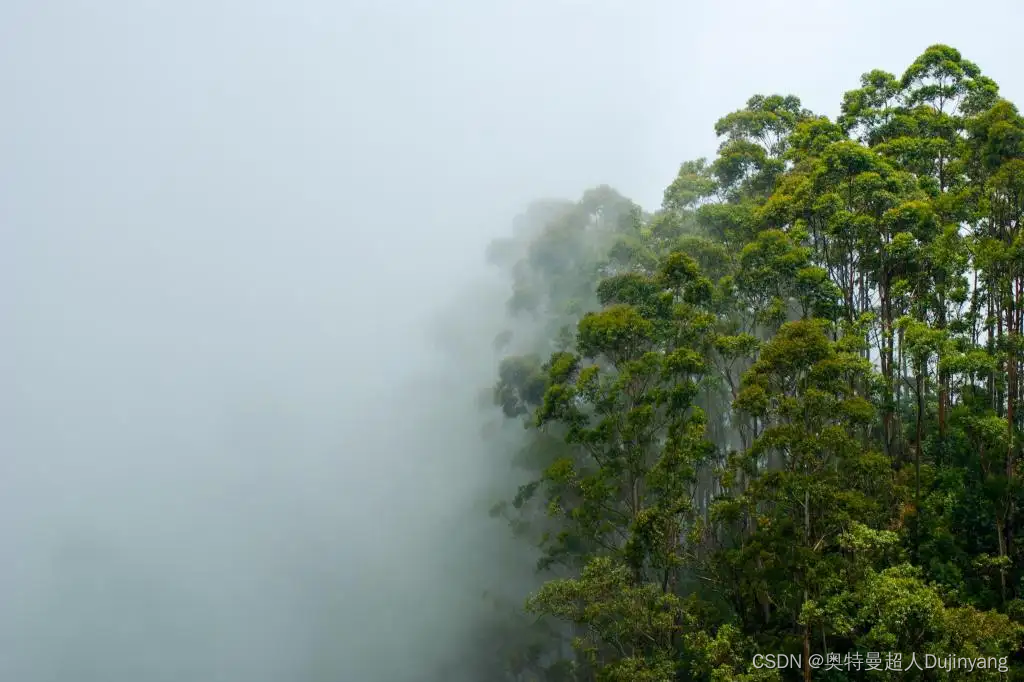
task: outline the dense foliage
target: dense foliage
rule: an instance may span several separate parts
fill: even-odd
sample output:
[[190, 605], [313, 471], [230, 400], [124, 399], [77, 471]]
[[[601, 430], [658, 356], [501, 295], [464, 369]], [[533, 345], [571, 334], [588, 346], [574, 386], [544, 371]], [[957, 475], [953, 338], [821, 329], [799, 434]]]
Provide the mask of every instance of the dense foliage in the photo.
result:
[[[493, 243], [487, 256], [510, 280], [509, 328], [493, 341], [502, 358], [493, 397], [508, 424], [527, 428], [513, 463], [528, 481], [494, 509], [527, 547], [540, 548], [537, 585], [523, 612], [503, 630], [495, 680], [654, 682], [677, 680], [1024, 678], [1024, 575], [1021, 374], [1024, 303], [1024, 119], [980, 70], [949, 46], [929, 47], [900, 77], [876, 69], [844, 96], [837, 120], [815, 115], [792, 96], [756, 96], [715, 124], [721, 143], [716, 159], [684, 162], [657, 212], [647, 213], [606, 186], [588, 191], [578, 203], [549, 201], [531, 206], [510, 238]], [[808, 656], [867, 652], [969, 656], [1008, 656], [1010, 671], [860, 670], [847, 664], [811, 670]], [[771, 670], [751, 665], [755, 654], [803, 654], [803, 669]]]

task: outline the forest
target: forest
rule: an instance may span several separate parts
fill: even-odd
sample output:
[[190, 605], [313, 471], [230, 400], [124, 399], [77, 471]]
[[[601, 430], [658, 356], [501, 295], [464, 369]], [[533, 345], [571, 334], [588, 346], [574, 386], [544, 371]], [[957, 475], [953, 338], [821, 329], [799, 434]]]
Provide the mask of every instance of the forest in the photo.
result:
[[[496, 528], [531, 565], [520, 597], [495, 599], [494, 614], [461, 664], [475, 666], [477, 680], [599, 682], [1024, 679], [1024, 468], [1021, 458], [1024, 291], [1024, 118], [980, 69], [949, 45], [926, 49], [901, 75], [873, 69], [843, 96], [836, 120], [806, 110], [796, 95], [757, 95], [713, 124], [720, 143], [716, 158], [684, 161], [657, 210], [646, 210], [606, 185], [590, 189], [578, 201], [540, 200], [527, 207], [506, 237], [492, 242], [485, 257], [509, 285], [504, 327], [492, 338], [496, 375], [477, 406], [491, 418], [481, 454], [509, 466], [508, 489], [490, 511]], [[986, 661], [967, 671], [956, 660]], [[768, 665], [783, 655], [799, 665]]]

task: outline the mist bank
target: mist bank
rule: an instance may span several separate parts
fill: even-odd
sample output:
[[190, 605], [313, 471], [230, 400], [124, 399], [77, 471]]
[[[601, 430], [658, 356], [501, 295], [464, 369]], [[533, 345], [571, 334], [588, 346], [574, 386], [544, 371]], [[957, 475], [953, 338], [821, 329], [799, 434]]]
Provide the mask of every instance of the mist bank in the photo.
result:
[[[325, 679], [415, 680], [445, 657], [474, 621], [494, 550], [480, 533], [490, 522], [478, 499], [495, 470], [481, 454], [480, 420], [471, 406], [493, 370], [490, 349], [474, 365], [461, 333], [439, 345], [433, 329], [452, 331], [451, 319], [439, 324], [437, 314], [397, 322], [349, 313], [365, 325], [361, 328], [321, 320], [328, 310], [312, 296], [290, 306], [266, 296], [249, 311], [230, 306], [233, 292], [218, 289], [213, 272], [194, 308], [206, 305], [212, 314], [145, 304], [166, 290], [152, 278], [121, 272], [120, 305], [79, 286], [50, 291], [61, 306], [38, 306], [20, 315], [12, 364], [5, 368], [3, 494], [0, 498], [0, 531], [6, 543], [2, 585], [5, 616], [0, 621], [0, 675], [18, 680]], [[455, 312], [470, 332], [500, 302], [464, 300]], [[76, 310], [89, 326], [74, 325], [62, 312]], [[217, 318], [218, 302], [235, 315]]]

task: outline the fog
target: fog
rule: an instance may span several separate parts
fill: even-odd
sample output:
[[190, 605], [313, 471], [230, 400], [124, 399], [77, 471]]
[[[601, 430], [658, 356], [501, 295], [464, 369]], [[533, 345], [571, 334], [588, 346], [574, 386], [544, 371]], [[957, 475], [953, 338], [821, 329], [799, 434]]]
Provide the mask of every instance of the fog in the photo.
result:
[[293, 681], [398, 682], [432, 679], [440, 662], [459, 655], [480, 611], [479, 596], [505, 561], [498, 548], [503, 530], [478, 510], [483, 492], [507, 475], [507, 464], [490, 457], [473, 398], [494, 379], [490, 342], [506, 293], [485, 268], [483, 249], [532, 198], [556, 195], [574, 199], [588, 186], [606, 182], [652, 209], [682, 160], [714, 152], [713, 122], [757, 92], [792, 92], [823, 114], [870, 68], [900, 69], [932, 42], [951, 43], [998, 81], [1012, 100], [1024, 95], [1016, 35], [1022, 11], [1013, 0], [975, 3], [966, 17], [952, 3], [814, 2], [498, 2], [154, 1], [57, 2], [9, 0], [0, 7], [0, 476], [0, 679], [21, 682]]

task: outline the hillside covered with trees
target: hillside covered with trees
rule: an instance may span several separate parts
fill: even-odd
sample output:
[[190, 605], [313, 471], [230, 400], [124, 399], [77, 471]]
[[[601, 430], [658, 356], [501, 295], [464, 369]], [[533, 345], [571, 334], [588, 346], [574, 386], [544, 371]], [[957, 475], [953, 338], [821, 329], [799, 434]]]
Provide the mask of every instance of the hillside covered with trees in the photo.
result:
[[[928, 48], [902, 75], [873, 70], [845, 95], [836, 121], [807, 111], [796, 96], [756, 96], [714, 125], [721, 142], [716, 159], [684, 162], [657, 211], [647, 212], [609, 187], [591, 189], [578, 201], [539, 201], [522, 215], [509, 238], [493, 242], [486, 256], [508, 281], [507, 326], [493, 339], [499, 374], [485, 406], [496, 415], [483, 456], [505, 458], [520, 479], [493, 510], [524, 555], [539, 553], [527, 604], [511, 604], [473, 647], [487, 673], [480, 680], [611, 682], [921, 679], [1024, 679], [1024, 468], [1021, 458], [1024, 291], [1024, 119], [987, 76], [950, 46]], [[1009, 657], [1009, 672], [906, 669], [912, 655]], [[751, 663], [755, 654], [803, 654], [803, 668], [772, 670]], [[810, 668], [810, 655], [838, 655], [839, 663]], [[879, 670], [856, 657], [879, 651]], [[901, 672], [887, 656], [902, 653]]]

